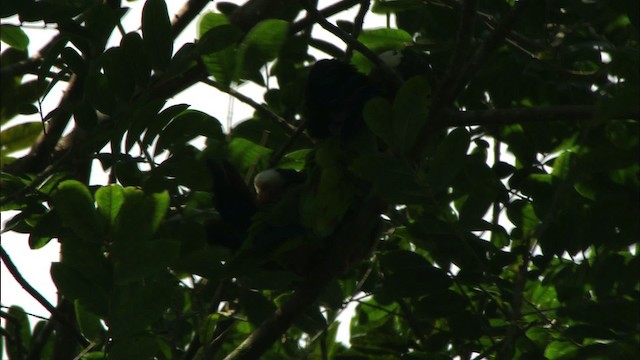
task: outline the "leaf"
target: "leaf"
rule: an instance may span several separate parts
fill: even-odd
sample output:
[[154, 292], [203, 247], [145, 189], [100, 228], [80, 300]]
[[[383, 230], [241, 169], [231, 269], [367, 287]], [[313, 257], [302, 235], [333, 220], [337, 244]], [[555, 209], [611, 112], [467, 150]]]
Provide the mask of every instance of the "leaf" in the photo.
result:
[[154, 99], [144, 102], [143, 104], [134, 107], [132, 112], [129, 116], [130, 125], [128, 127], [125, 143], [125, 151], [129, 152], [136, 143], [140, 141], [141, 135], [149, 125], [156, 125], [154, 124], [158, 119], [158, 114], [165, 105], [167, 103], [162, 99]]
[[154, 153], [158, 154], [167, 149], [171, 149], [183, 146], [189, 141], [199, 136], [216, 139], [223, 137], [222, 128], [219, 121], [205, 113], [194, 110], [186, 110], [177, 116], [164, 128], [160, 134]]
[[172, 29], [166, 4], [164, 0], [147, 0], [144, 5], [142, 16], [142, 24], [143, 42], [148, 58], [155, 69], [162, 70], [166, 69], [170, 62], [173, 51], [173, 42]]
[[179, 255], [180, 245], [177, 241], [166, 239], [130, 242], [119, 241], [115, 243], [113, 250], [114, 272], [114, 279], [117, 285], [122, 285], [127, 284], [142, 280], [158, 271], [166, 269], [171, 263]]
[[108, 295], [105, 289], [97, 285], [96, 280], [93, 274], [80, 271], [67, 264], [60, 262], [53, 262], [51, 265], [51, 276], [58, 290], [67, 297], [71, 299], [77, 299], [83, 307], [92, 312], [101, 316], [108, 314]]
[[241, 173], [245, 173], [250, 169], [256, 166], [261, 165], [260, 167], [264, 168], [272, 151], [271, 150], [240, 137], [234, 137], [229, 144], [229, 159], [238, 166]]
[[125, 55], [121, 47], [115, 47], [107, 50], [102, 56], [102, 62], [106, 78], [112, 93], [116, 95], [121, 99], [128, 102], [134, 92], [135, 84], [135, 78], [129, 66], [130, 60]]
[[262, 83], [261, 77], [258, 70], [267, 62], [275, 59], [286, 39], [288, 32], [288, 22], [277, 19], [269, 19], [261, 22], [254, 26], [246, 36], [241, 44], [237, 56], [238, 70], [241, 78], [250, 79]]
[[146, 125], [146, 129], [142, 144], [145, 147], [152, 143], [165, 126], [175, 118], [189, 108], [190, 105], [186, 104], [178, 104], [167, 107], [163, 110], [150, 122]]
[[413, 147], [422, 128], [427, 121], [428, 111], [430, 104], [431, 91], [428, 81], [423, 76], [417, 76], [405, 82], [398, 92], [394, 101], [393, 107], [394, 111], [393, 126], [395, 141], [398, 151], [404, 153]]
[[423, 295], [433, 293], [440, 292], [446, 289], [451, 285], [451, 281], [447, 275], [443, 270], [433, 267], [426, 259], [416, 253], [409, 251], [392, 251], [382, 255], [381, 260], [381, 266], [385, 275], [383, 282], [382, 292], [379, 295], [383, 297], [389, 297], [393, 299]]
[[224, 25], [229, 25], [228, 17], [222, 14], [209, 11], [204, 14], [199, 20], [197, 32], [199, 38], [200, 38], [211, 29]]
[[[377, 54], [383, 53], [387, 51], [396, 50], [400, 50], [413, 43], [413, 40], [410, 34], [401, 29], [387, 28], [381, 28], [377, 29], [371, 29], [363, 30], [358, 37], [358, 40], [371, 50]], [[370, 60], [359, 52], [354, 52], [351, 62], [358, 70], [365, 73], [369, 73], [373, 66]]]
[[150, 239], [157, 229], [161, 221], [164, 217], [168, 209], [169, 200], [169, 196], [167, 192], [147, 195], [142, 191], [136, 188], [128, 187], [123, 189], [125, 200], [117, 217], [114, 232], [114, 240], [117, 242], [142, 242]]
[[[110, 335], [115, 341], [133, 337], [141, 333], [151, 325], [151, 323], [157, 320], [169, 309], [172, 302], [176, 297], [175, 282], [171, 280], [167, 275], [160, 274], [159, 276], [153, 276], [148, 278], [144, 281], [123, 285], [116, 286], [111, 293], [109, 299], [111, 307], [109, 327]], [[127, 355], [126, 359], [130, 359]]]
[[243, 34], [237, 27], [227, 24], [225, 25], [220, 25], [210, 29], [202, 35], [197, 44], [198, 53], [203, 55], [218, 52], [232, 45], [241, 39]]
[[120, 47], [122, 50], [122, 55], [127, 61], [128, 67], [130, 68], [129, 72], [132, 74], [136, 84], [141, 87], [146, 87], [149, 81], [151, 73], [151, 64], [146, 56], [140, 56], [140, 50], [144, 48], [144, 41], [140, 35], [134, 31], [126, 34], [121, 40]]
[[422, 203], [430, 193], [429, 188], [424, 185], [420, 180], [418, 174], [405, 160], [394, 158], [384, 155], [373, 155], [369, 156], [362, 156], [355, 160], [351, 166], [350, 170], [373, 185], [373, 190], [379, 195], [389, 202], [396, 204], [415, 204]]
[[59, 184], [58, 188], [52, 195], [55, 209], [62, 219], [63, 223], [72, 230], [85, 241], [94, 242], [100, 242], [102, 234], [100, 230], [100, 223], [98, 221], [93, 199], [88, 189], [84, 184], [74, 180], [68, 180]]
[[[210, 54], [206, 54], [202, 56], [203, 61], [208, 71], [223, 87], [228, 88], [232, 81], [236, 81], [236, 47], [228, 46], [221, 50]], [[209, 36], [218, 36], [219, 32], [232, 31], [226, 30], [222, 27], [230, 24], [226, 16], [218, 13], [208, 12], [200, 20], [198, 27], [198, 35], [202, 38], [208, 31], [221, 26], [221, 29], [215, 31]]]
[[393, 105], [387, 100], [383, 98], [375, 98], [367, 102], [363, 110], [363, 116], [367, 125], [371, 131], [388, 145], [393, 148], [399, 148], [395, 138], [393, 135], [393, 124], [394, 114]]
[[31, 328], [27, 314], [22, 307], [13, 305], [9, 308], [7, 315], [3, 314], [3, 317], [6, 321], [5, 329], [7, 334], [6, 338], [10, 338], [17, 341], [7, 341], [7, 354], [10, 359], [18, 359], [25, 358], [25, 353], [26, 349], [30, 349], [31, 340]]
[[106, 331], [102, 325], [100, 317], [94, 314], [89, 311], [82, 305], [80, 301], [75, 301], [74, 304], [75, 314], [76, 320], [80, 330], [85, 337], [90, 340], [95, 341], [101, 341], [104, 337], [106, 335]]
[[463, 128], [456, 128], [448, 134], [445, 138], [439, 145], [435, 156], [430, 159], [429, 164], [429, 170], [427, 174], [427, 180], [435, 192], [441, 191], [450, 185], [455, 176], [459, 173], [463, 166], [465, 157], [467, 153], [470, 143], [470, 137], [468, 132]]
[[19, 26], [6, 24], [2, 24], [0, 27], [0, 40], [5, 43], [12, 47], [22, 51], [26, 50], [29, 43], [29, 38], [27, 35]]
[[85, 85], [86, 93], [85, 91], [85, 96], [89, 103], [97, 110], [110, 116], [114, 111], [116, 99], [110, 88], [106, 75], [102, 74], [98, 67], [94, 66], [88, 73]]
[[112, 227], [115, 223], [119, 212], [124, 202], [124, 191], [122, 187], [114, 184], [114, 185], [105, 186], [98, 189], [95, 194], [95, 198], [96, 200], [98, 213], [104, 217], [106, 221], [104, 221]]
[[0, 141], [3, 152], [10, 153], [22, 150], [34, 144], [37, 137], [42, 133], [43, 127], [42, 123], [38, 122], [26, 122], [28, 123], [19, 124], [4, 130], [0, 133]]
[[0, 121], [4, 123], [18, 114], [23, 109], [25, 105], [34, 103], [39, 99], [46, 90], [49, 83], [45, 81], [30, 80], [19, 84], [8, 84], [9, 88], [4, 88], [4, 83], [3, 86], [1, 106]]
[[107, 359], [112, 360], [139, 359], [153, 359], [160, 349], [160, 340], [155, 336], [147, 334], [139, 334], [133, 336], [116, 339], [111, 343]]

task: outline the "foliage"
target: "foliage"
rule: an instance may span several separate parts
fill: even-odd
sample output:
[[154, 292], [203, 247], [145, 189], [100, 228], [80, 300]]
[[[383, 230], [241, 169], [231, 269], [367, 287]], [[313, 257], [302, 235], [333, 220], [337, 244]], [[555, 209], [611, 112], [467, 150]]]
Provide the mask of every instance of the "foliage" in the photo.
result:
[[[268, 1], [252, 0], [240, 6], [218, 2], [218, 10], [207, 12], [202, 1], [190, 1], [184, 14], [175, 20], [162, 0], [146, 0], [139, 31], [122, 34], [119, 46], [105, 48], [125, 12], [119, 1], [10, 1], [3, 4], [2, 19], [18, 14], [22, 25], [0, 25], [0, 38], [10, 47], [1, 54], [2, 211], [18, 210], [5, 229], [29, 235], [29, 245], [35, 250], [53, 239], [61, 243], [61, 257], [50, 270], [62, 298], [52, 318], [33, 327], [19, 305], [3, 311], [2, 343], [10, 359], [236, 359], [240, 358], [381, 359], [636, 359], [639, 355], [639, 168], [638, 161], [639, 9], [636, 1], [375, 1], [369, 12], [393, 15], [398, 28], [362, 30], [359, 21], [341, 22], [336, 30], [348, 49], [314, 38], [320, 13], [307, 10], [307, 17], [295, 20], [307, 2], [277, 6]], [[211, 180], [204, 159], [227, 159], [245, 176], [272, 166], [313, 170], [321, 180], [319, 193], [306, 196], [301, 209], [311, 239], [336, 243], [309, 245], [309, 239], [290, 241], [274, 250], [234, 252], [206, 241], [205, 225], [219, 216], [212, 209]], [[363, 116], [378, 146], [359, 140], [347, 152], [330, 143], [315, 144], [298, 131], [306, 74], [318, 51], [347, 58], [359, 42], [378, 54], [391, 49], [405, 54], [396, 74], [404, 80], [393, 96], [369, 101]], [[264, 104], [253, 103], [255, 114], [225, 135], [220, 121], [185, 104], [165, 107], [166, 99], [202, 80], [247, 102], [233, 87], [251, 81], [265, 88]], [[60, 33], [38, 54], [27, 54], [29, 38], [23, 28], [39, 20], [56, 26]], [[350, 348], [336, 341], [338, 315], [350, 301], [358, 303], [351, 325]], [[280, 265], [310, 246], [320, 270], [301, 274]], [[59, 82], [68, 86], [58, 108], [43, 115], [36, 105]], [[199, 18], [198, 40], [178, 47], [174, 40], [185, 24]], [[110, 173], [109, 185], [88, 186], [88, 174], [95, 159]], [[362, 71], [377, 71], [370, 54], [354, 51], [351, 61]], [[277, 219], [297, 218], [299, 209], [292, 205], [276, 212]], [[359, 3], [344, 0], [321, 14], [327, 16]], [[5, 127], [17, 114], [43, 119]], [[206, 151], [191, 144], [201, 135], [207, 138]], [[28, 154], [16, 159], [11, 154], [32, 147]], [[72, 133], [61, 136], [71, 118]], [[376, 236], [373, 252], [366, 242]]]

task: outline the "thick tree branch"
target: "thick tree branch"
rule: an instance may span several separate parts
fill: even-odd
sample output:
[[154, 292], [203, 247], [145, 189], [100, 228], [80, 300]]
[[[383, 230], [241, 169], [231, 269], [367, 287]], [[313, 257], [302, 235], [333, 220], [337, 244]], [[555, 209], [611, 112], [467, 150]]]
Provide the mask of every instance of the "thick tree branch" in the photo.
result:
[[[571, 105], [567, 106], [538, 107], [514, 109], [506, 109], [463, 111], [446, 111], [443, 116], [444, 126], [452, 127], [481, 125], [507, 125], [519, 123], [560, 121], [573, 122], [579, 122], [591, 120], [598, 116], [598, 108], [595, 106], [583, 105]], [[640, 109], [632, 112], [609, 115], [609, 118], [616, 119], [627, 119], [640, 120]]]

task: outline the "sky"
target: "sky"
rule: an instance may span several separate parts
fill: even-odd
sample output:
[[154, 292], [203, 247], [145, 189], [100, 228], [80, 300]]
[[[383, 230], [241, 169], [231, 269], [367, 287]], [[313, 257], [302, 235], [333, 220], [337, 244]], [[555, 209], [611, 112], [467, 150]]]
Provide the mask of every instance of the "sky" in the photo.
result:
[[[52, 240], [43, 248], [34, 251], [28, 247], [28, 235], [9, 232], [2, 235], [2, 245], [26, 280], [52, 303], [56, 304], [56, 289], [49, 274], [50, 263], [57, 260], [59, 253], [59, 246], [57, 240]], [[189, 104], [191, 109], [200, 110], [217, 118], [226, 126], [227, 122], [232, 124], [251, 117], [254, 109], [204, 84], [197, 84], [170, 99], [166, 106], [184, 103]], [[2, 306], [20, 305], [28, 313], [48, 318], [48, 312], [24, 290], [20, 287], [2, 263], [0, 274], [1, 278], [0, 299]], [[30, 37], [29, 54], [33, 55], [58, 33], [52, 24], [46, 26], [41, 22], [28, 24], [23, 28]], [[122, 2], [130, 8], [123, 20], [123, 25], [127, 32], [139, 30], [143, 1]], [[65, 84], [60, 82], [42, 102], [43, 114], [55, 109], [61, 97]], [[337, 338], [344, 343], [348, 343], [349, 333], [348, 320], [352, 315], [356, 304], [352, 304], [338, 320], [342, 321]], [[185, 42], [193, 42], [196, 37], [197, 21], [193, 21], [177, 39], [174, 49], [179, 49]], [[262, 102], [262, 94], [258, 85], [248, 84], [235, 89], [259, 102]], [[384, 27], [386, 23], [386, 17], [369, 13], [365, 19], [365, 29]], [[97, 164], [93, 169], [90, 185], [103, 185], [107, 183], [107, 177]], [[316, 25], [314, 36], [324, 39], [342, 47], [342, 42]], [[26, 121], [40, 121], [40, 115], [36, 114], [29, 116], [18, 116], [5, 125], [6, 128]], [[333, 23], [338, 19], [353, 20], [357, 11], [355, 7], [329, 19]], [[186, 1], [167, 0], [169, 14], [175, 14]], [[7, 220], [14, 216], [18, 212], [1, 212], [2, 230]], [[110, 39], [108, 47], [118, 45], [121, 37], [117, 33]], [[3, 24], [19, 24], [17, 17], [2, 19]], [[334, 2], [321, 0], [319, 6], [320, 10]], [[207, 9], [214, 11], [216, 6], [212, 1]], [[32, 326], [39, 320], [34, 317], [30, 317]], [[0, 50], [5, 51], [7, 45], [2, 42]], [[317, 53], [318, 58], [327, 57], [326, 54]], [[230, 1], [241, 4], [245, 1]], [[24, 81], [34, 78], [26, 76]]]

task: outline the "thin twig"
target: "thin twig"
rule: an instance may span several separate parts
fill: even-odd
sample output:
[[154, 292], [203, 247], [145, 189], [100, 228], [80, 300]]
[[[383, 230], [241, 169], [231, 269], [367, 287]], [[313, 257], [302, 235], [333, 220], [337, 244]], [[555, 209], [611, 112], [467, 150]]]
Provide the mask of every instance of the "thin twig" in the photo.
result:
[[291, 124], [286, 120], [265, 106], [255, 101], [249, 97], [233, 89], [224, 87], [215, 81], [208, 78], [200, 79], [200, 81], [220, 91], [228, 94], [248, 105], [252, 107], [259, 112], [282, 127], [285, 131], [292, 135], [296, 131], [296, 127]]
[[172, 27], [171, 31], [174, 39], [189, 25], [212, 0], [189, 0], [176, 14], [172, 22]]
[[[318, 10], [322, 17], [327, 18], [331, 16], [344, 11], [360, 3], [363, 0], [344, 0], [335, 3], [323, 9]], [[315, 18], [312, 16], [307, 15], [307, 16], [291, 25], [289, 31], [290, 34], [295, 34], [308, 28], [312, 26], [315, 22]]]
[[[364, 18], [369, 10], [370, 4], [370, 0], [362, 0], [360, 4], [359, 10], [354, 20], [353, 30], [351, 34], [353, 38], [357, 39], [362, 31], [364, 22]], [[347, 49], [346, 54], [347, 59], [350, 59], [352, 57], [353, 49], [350, 45]]]
[[445, 89], [453, 83], [467, 59], [471, 49], [471, 40], [473, 33], [473, 26], [475, 22], [476, 9], [477, 5], [477, 0], [465, 0], [461, 12], [461, 19], [457, 37], [456, 47], [451, 60], [450, 64], [443, 81], [442, 82], [441, 89]]
[[312, 6], [305, 0], [300, 0], [300, 2], [309, 15], [322, 27], [339, 38], [350, 47], [360, 52], [382, 71], [383, 75], [396, 87], [400, 87], [402, 81], [396, 73], [372, 51], [352, 36], [329, 22], [316, 8]]

